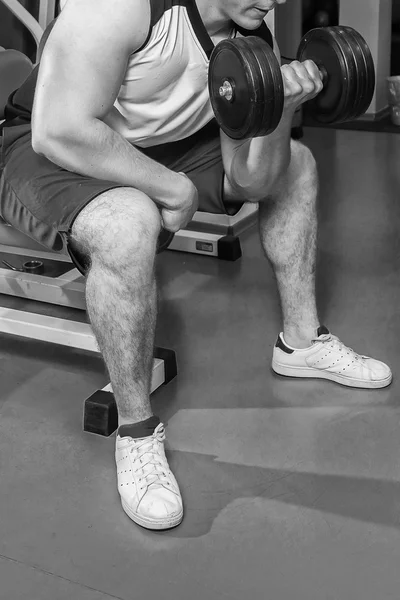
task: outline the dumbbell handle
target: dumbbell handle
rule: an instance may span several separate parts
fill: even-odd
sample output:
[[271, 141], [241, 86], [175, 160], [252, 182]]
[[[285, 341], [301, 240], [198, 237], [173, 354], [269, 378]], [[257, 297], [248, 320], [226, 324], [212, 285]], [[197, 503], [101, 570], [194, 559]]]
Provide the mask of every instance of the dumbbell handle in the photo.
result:
[[[324, 65], [315, 63], [317, 66], [319, 70], [324, 87], [325, 86], [329, 78], [328, 72], [324, 66]], [[286, 56], [282, 56], [282, 59], [292, 62], [297, 61], [297, 59], [285, 57]]]
[[329, 77], [328, 73], [326, 69], [323, 65], [317, 65], [320, 73], [323, 85], [325, 86], [328, 81]]
[[[230, 81], [225, 80], [222, 85], [219, 89], [219, 95], [225, 99], [230, 102], [234, 99], [234, 87]], [[325, 86], [329, 78], [328, 73], [326, 69], [323, 65], [317, 65], [320, 73], [323, 84]], [[285, 57], [281, 57], [287, 60], [292, 60]]]

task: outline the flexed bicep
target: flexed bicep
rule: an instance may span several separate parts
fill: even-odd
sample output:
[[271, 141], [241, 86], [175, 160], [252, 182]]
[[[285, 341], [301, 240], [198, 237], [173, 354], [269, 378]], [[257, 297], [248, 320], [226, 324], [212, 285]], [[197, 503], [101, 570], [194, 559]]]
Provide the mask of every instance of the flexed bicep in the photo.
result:
[[66, 132], [76, 127], [85, 119], [103, 119], [111, 108], [116, 98], [123, 80], [129, 56], [142, 45], [148, 34], [150, 21], [150, 9], [148, 0], [121, 0], [111, 3], [106, 0], [68, 0], [53, 29], [50, 34], [44, 49], [40, 66], [32, 117], [33, 138], [56, 134], [58, 132]]

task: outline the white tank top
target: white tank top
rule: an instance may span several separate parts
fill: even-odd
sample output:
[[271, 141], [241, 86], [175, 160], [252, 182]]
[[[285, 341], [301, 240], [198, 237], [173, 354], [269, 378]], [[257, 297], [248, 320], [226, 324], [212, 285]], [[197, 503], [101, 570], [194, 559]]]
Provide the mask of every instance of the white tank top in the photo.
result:
[[[151, 25], [147, 40], [141, 48], [130, 56], [124, 80], [113, 108], [105, 120], [109, 126], [133, 144], [143, 148], [172, 142], [189, 137], [213, 119], [213, 114], [208, 91], [208, 71], [209, 59], [214, 45], [206, 30], [196, 6], [195, 0], [151, 0]], [[232, 35], [260, 35], [273, 47], [272, 36], [265, 23], [256, 31], [247, 31], [232, 25]]]

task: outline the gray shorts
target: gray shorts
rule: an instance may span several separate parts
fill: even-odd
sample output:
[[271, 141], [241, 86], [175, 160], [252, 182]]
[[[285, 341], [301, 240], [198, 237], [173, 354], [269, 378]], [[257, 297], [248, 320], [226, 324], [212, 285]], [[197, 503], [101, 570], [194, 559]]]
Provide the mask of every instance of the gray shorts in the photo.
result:
[[[52, 251], [69, 253], [79, 268], [79, 260], [75, 260], [68, 242], [73, 222], [81, 210], [92, 200], [104, 192], [119, 187], [127, 187], [110, 180], [95, 179], [66, 171], [33, 151], [31, 143], [31, 125], [25, 124], [4, 127], [0, 139], [0, 214], [5, 221], [21, 232], [27, 235]], [[240, 204], [229, 205], [223, 201], [223, 187], [224, 173], [222, 161], [218, 125], [214, 121], [192, 136], [181, 141], [142, 150], [145, 154], [174, 171], [184, 172], [193, 182], [199, 193], [199, 211], [221, 214], [235, 214], [240, 208]]]

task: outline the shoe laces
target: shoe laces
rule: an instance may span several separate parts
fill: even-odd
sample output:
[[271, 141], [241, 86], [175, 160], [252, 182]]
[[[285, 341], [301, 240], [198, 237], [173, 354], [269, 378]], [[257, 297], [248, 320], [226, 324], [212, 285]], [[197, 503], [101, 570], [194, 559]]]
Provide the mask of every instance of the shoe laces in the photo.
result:
[[166, 438], [164, 425], [161, 422], [157, 427], [152, 435], [138, 440], [134, 440], [134, 444], [130, 450], [134, 457], [135, 464], [137, 467], [133, 472], [139, 476], [138, 480], [140, 489], [156, 484], [162, 486], [172, 486], [168, 477], [169, 469], [162, 451], [161, 446]]
[[324, 334], [319, 336], [312, 339], [312, 343], [319, 342], [325, 344], [330, 344], [330, 347], [339, 351], [340, 352], [345, 352], [350, 355], [353, 360], [359, 362], [363, 362], [369, 357], [360, 355], [351, 348], [344, 345], [338, 337], [332, 334]]

